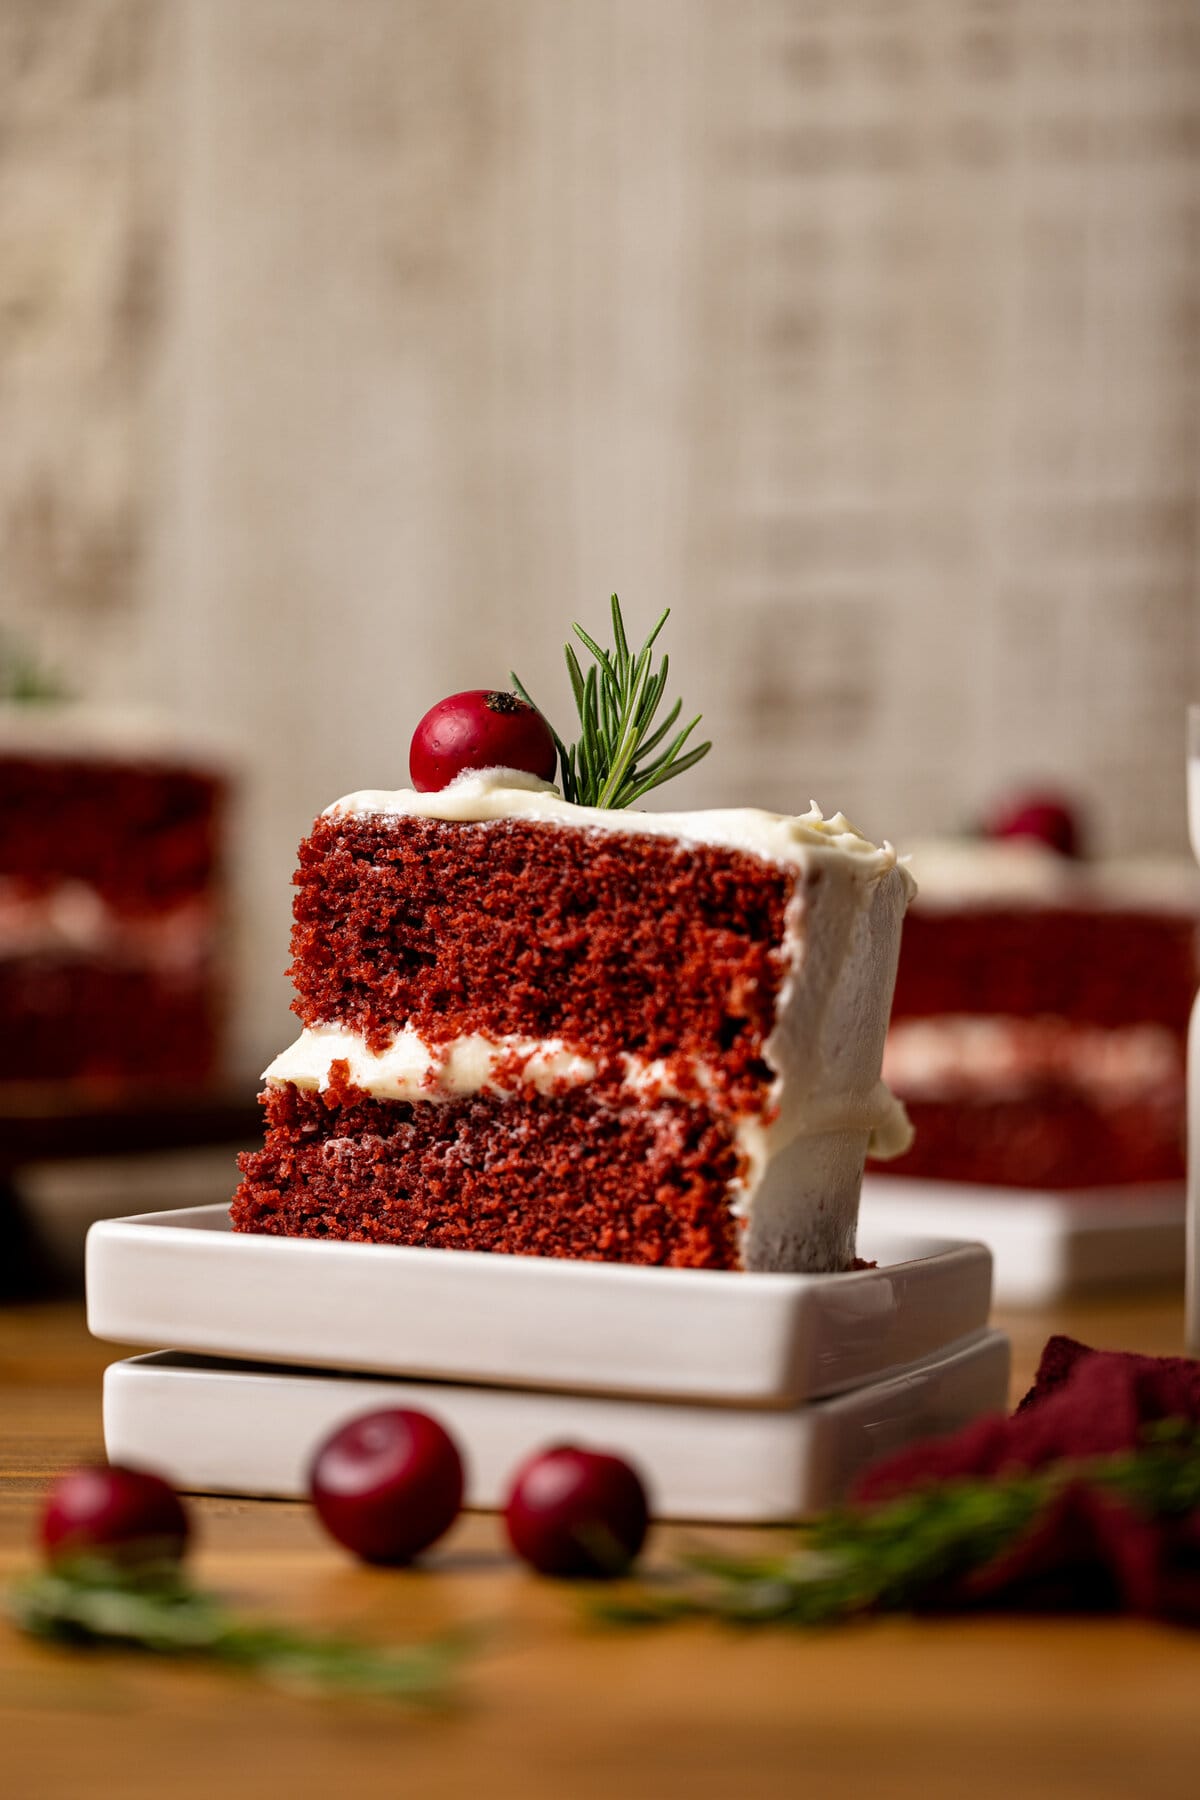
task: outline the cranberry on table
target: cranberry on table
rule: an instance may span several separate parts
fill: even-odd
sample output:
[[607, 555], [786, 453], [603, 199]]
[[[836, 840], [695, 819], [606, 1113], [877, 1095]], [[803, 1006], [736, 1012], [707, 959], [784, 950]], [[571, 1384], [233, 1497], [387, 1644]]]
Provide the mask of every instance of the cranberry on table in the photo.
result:
[[180, 1498], [166, 1481], [149, 1472], [119, 1465], [79, 1467], [57, 1480], [48, 1492], [40, 1522], [40, 1542], [45, 1553], [52, 1562], [99, 1554], [125, 1561], [178, 1560], [184, 1554], [189, 1534], [189, 1521]]
[[1067, 804], [1055, 796], [1033, 794], [1023, 796], [999, 808], [988, 821], [986, 829], [988, 836], [994, 839], [1031, 838], [1044, 844], [1066, 857], [1079, 857], [1082, 853], [1082, 835], [1076, 815]]
[[469, 690], [448, 697], [431, 708], [418, 724], [410, 746], [410, 775], [414, 788], [423, 792], [439, 790], [465, 772], [501, 767], [519, 770], [549, 781], [554, 777], [558, 757], [550, 728], [536, 708], [514, 694], [506, 691]]
[[365, 1561], [392, 1565], [407, 1564], [448, 1530], [462, 1508], [464, 1467], [453, 1439], [435, 1419], [417, 1410], [391, 1408], [362, 1415], [335, 1431], [317, 1451], [309, 1477], [312, 1503], [329, 1534]]
[[647, 1495], [635, 1468], [618, 1456], [571, 1445], [559, 1445], [535, 1454], [519, 1469], [505, 1507], [505, 1524], [514, 1551], [539, 1572], [551, 1576], [601, 1579], [622, 1575], [634, 1561], [645, 1540], [649, 1519]]

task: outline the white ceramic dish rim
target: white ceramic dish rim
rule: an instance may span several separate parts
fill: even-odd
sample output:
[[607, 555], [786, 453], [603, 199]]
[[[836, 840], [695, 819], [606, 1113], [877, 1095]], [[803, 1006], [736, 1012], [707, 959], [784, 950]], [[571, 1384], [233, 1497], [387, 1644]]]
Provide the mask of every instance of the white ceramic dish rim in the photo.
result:
[[238, 1245], [238, 1255], [261, 1255], [277, 1261], [281, 1254], [356, 1257], [367, 1255], [390, 1262], [441, 1267], [448, 1258], [481, 1271], [518, 1266], [534, 1280], [550, 1282], [581, 1279], [623, 1285], [628, 1282], [657, 1283], [672, 1288], [688, 1285], [725, 1289], [734, 1283], [761, 1291], [792, 1292], [869, 1280], [960, 1252], [984, 1249], [979, 1239], [899, 1229], [878, 1234], [883, 1242], [867, 1244], [878, 1266], [819, 1273], [697, 1269], [473, 1251], [236, 1232], [232, 1230], [226, 1205], [218, 1203], [113, 1217], [93, 1225], [107, 1235], [122, 1227], [131, 1228], [140, 1236], [148, 1229], [194, 1236], [208, 1244], [214, 1235]]
[[872, 1246], [881, 1266], [833, 1275], [698, 1271], [234, 1234], [221, 1205], [105, 1221], [93, 1227], [88, 1242], [88, 1319], [94, 1334], [113, 1341], [251, 1361], [511, 1386], [622, 1394], [722, 1405], [781, 1407], [852, 1388], [977, 1330], [987, 1323], [991, 1289], [990, 1255], [981, 1246], [950, 1239], [881, 1234]]

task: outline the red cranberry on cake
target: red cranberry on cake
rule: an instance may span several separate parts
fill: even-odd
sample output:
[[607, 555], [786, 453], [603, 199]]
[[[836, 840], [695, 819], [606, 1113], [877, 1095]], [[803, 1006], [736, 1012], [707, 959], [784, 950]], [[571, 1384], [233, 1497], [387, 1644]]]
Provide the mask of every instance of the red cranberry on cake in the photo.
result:
[[428, 710], [416, 728], [410, 749], [410, 778], [418, 792], [437, 791], [465, 773], [499, 767], [517, 769], [549, 781], [554, 777], [557, 758], [555, 742], [545, 719], [527, 700], [507, 691], [469, 690], [449, 697]]

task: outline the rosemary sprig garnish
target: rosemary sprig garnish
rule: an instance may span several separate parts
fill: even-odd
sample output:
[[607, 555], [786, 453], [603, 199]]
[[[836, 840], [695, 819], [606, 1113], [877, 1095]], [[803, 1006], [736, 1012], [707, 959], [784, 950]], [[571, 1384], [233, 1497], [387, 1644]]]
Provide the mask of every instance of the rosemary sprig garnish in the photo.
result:
[[0, 699], [28, 703], [64, 699], [66, 695], [61, 682], [46, 669], [10, 634], [0, 634]]
[[1016, 1543], [1058, 1495], [1077, 1483], [1096, 1488], [1150, 1520], [1179, 1518], [1200, 1508], [1200, 1429], [1178, 1420], [1152, 1427], [1138, 1449], [1103, 1457], [1056, 1462], [1038, 1471], [931, 1483], [882, 1506], [832, 1511], [803, 1528], [799, 1543], [781, 1554], [745, 1557], [696, 1550], [667, 1579], [593, 1602], [593, 1614], [613, 1624], [660, 1624], [683, 1618], [710, 1618], [743, 1625], [820, 1626], [867, 1614], [910, 1610], [935, 1602], [960, 1581]]
[[[695, 765], [711, 748], [710, 741], [683, 749], [700, 718], [699, 714], [666, 742], [683, 706], [677, 699], [667, 715], [652, 731], [651, 726], [665, 690], [670, 659], [664, 655], [656, 673], [650, 655], [671, 610], [664, 610], [636, 655], [629, 648], [617, 594], [611, 595], [613, 650], [606, 650], [576, 622], [571, 629], [594, 660], [585, 673], [575, 648], [568, 642], [564, 651], [580, 725], [580, 737], [569, 749], [551, 726], [558, 754], [561, 785], [567, 801], [602, 808], [626, 808], [655, 787]], [[515, 672], [511, 677], [516, 692], [531, 705], [535, 704]]]
[[345, 1637], [314, 1634], [296, 1628], [239, 1619], [215, 1595], [196, 1589], [175, 1567], [127, 1568], [95, 1558], [39, 1572], [11, 1587], [6, 1597], [6, 1610], [19, 1628], [33, 1636], [63, 1644], [110, 1647], [203, 1661], [258, 1673], [279, 1684], [324, 1693], [353, 1694], [426, 1705], [444, 1702], [466, 1645], [448, 1638], [414, 1646], [376, 1648]]

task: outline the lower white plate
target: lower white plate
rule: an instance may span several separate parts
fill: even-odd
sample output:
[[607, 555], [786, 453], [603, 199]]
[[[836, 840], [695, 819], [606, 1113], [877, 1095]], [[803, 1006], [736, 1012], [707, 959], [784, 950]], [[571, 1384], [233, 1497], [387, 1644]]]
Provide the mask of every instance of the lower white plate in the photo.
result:
[[224, 1207], [212, 1206], [103, 1222], [92, 1227], [87, 1244], [88, 1320], [94, 1334], [112, 1341], [257, 1361], [516, 1386], [630, 1394], [731, 1405], [788, 1406], [859, 1385], [966, 1336], [988, 1322], [992, 1261], [982, 1246], [893, 1232], [866, 1235], [860, 1248], [878, 1267], [834, 1275], [745, 1274], [660, 1268], [232, 1233]]
[[994, 1258], [994, 1299], [1002, 1305], [1042, 1305], [1070, 1294], [1163, 1281], [1182, 1281], [1185, 1265], [1185, 1192], [1182, 1184], [1076, 1191], [1032, 1191], [877, 1175], [864, 1179], [860, 1217], [863, 1233], [878, 1234], [906, 1231], [932, 1235], [961, 1234], [984, 1241]]
[[153, 1468], [184, 1490], [288, 1498], [303, 1497], [313, 1451], [328, 1433], [359, 1413], [385, 1406], [410, 1406], [431, 1413], [452, 1432], [465, 1455], [468, 1506], [491, 1508], [502, 1505], [517, 1466], [536, 1449], [565, 1439], [620, 1452], [640, 1468], [660, 1518], [756, 1522], [787, 1520], [834, 1503], [863, 1466], [921, 1437], [953, 1430], [981, 1413], [1006, 1406], [1010, 1343], [999, 1331], [986, 1330], [952, 1348], [842, 1396], [779, 1412], [362, 1377], [226, 1363], [167, 1352], [117, 1362], [105, 1372], [104, 1427], [109, 1459]]

